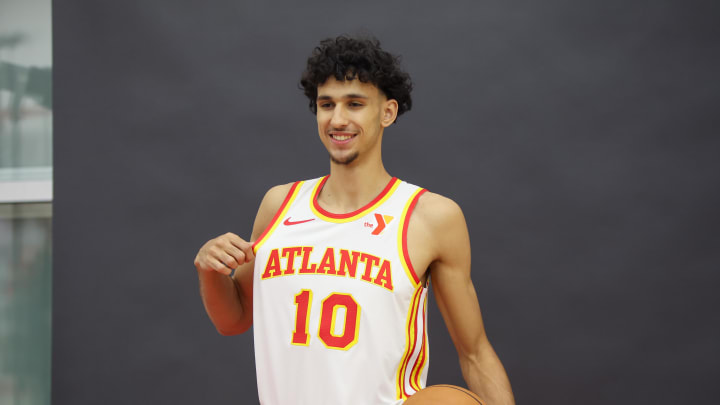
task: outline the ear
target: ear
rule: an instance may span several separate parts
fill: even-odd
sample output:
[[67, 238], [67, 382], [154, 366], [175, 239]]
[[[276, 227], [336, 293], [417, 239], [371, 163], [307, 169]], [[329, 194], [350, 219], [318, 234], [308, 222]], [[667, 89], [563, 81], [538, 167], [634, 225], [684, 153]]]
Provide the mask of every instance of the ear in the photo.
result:
[[390, 99], [384, 102], [382, 113], [381, 121], [381, 125], [385, 128], [390, 126], [396, 120], [397, 116], [398, 109], [398, 105], [397, 101], [393, 99]]

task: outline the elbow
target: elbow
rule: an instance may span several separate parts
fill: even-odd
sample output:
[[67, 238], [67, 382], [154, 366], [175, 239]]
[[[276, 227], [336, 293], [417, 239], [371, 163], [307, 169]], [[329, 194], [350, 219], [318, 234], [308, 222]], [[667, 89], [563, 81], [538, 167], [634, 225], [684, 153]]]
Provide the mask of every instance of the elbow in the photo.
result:
[[221, 325], [215, 324], [216, 329], [219, 334], [223, 336], [232, 336], [242, 334], [248, 331], [252, 327], [252, 322], [240, 322], [230, 325]]
[[465, 341], [464, 344], [460, 344], [456, 345], [457, 352], [460, 359], [470, 362], [477, 362], [487, 350], [489, 346], [489, 342], [485, 336], [483, 335], [470, 340]]
[[217, 332], [221, 335], [224, 336], [232, 336], [242, 334], [246, 332], [249, 328], [220, 328], [216, 327]]
[[232, 336], [237, 335], [242, 333], [243, 332], [233, 329], [224, 329], [216, 328], [217, 331], [220, 335], [225, 336]]
[[466, 352], [464, 353], [459, 353], [459, 363], [463, 372], [475, 368], [480, 368], [482, 361], [481, 355], [476, 352]]
[[462, 368], [471, 367], [479, 367], [490, 359], [496, 357], [491, 345], [486, 336], [483, 335], [468, 345], [460, 345], [457, 347], [459, 360]]

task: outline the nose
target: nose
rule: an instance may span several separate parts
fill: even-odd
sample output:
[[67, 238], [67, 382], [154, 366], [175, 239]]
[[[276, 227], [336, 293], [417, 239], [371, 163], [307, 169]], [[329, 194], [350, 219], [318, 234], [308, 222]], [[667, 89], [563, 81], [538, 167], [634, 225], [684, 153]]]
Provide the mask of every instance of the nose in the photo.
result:
[[337, 105], [333, 110], [333, 111], [330, 123], [331, 127], [336, 128], [342, 128], [348, 125], [347, 117], [345, 111], [342, 106]]

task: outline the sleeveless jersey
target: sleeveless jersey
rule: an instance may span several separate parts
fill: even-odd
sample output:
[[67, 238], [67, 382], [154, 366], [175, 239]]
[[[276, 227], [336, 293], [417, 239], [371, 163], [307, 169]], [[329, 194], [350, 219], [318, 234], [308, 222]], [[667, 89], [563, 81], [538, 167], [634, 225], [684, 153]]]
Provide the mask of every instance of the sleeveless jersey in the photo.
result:
[[429, 359], [426, 317], [427, 288], [421, 284], [410, 262], [407, 247], [407, 228], [412, 211], [424, 189], [393, 178], [379, 195], [363, 208], [348, 214], [336, 214], [325, 211], [316, 201], [328, 177], [294, 183], [272, 222], [252, 246], [256, 254], [253, 278], [253, 327], [259, 398], [263, 405], [341, 405], [400, 404], [411, 395], [425, 387]]

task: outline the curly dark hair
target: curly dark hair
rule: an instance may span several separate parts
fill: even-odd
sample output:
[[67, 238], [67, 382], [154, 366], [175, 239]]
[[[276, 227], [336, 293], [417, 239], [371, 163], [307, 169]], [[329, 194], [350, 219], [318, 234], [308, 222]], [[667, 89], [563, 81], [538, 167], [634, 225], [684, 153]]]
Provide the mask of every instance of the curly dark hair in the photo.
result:
[[372, 83], [389, 99], [395, 99], [398, 103], [398, 116], [411, 109], [412, 101], [410, 94], [413, 86], [409, 75], [400, 68], [400, 58], [380, 49], [380, 42], [374, 38], [354, 38], [342, 35], [335, 38], [324, 39], [308, 59], [306, 69], [302, 74], [300, 85], [308, 98], [310, 110], [315, 114], [317, 113], [317, 88], [332, 76], [339, 81], [358, 79], [365, 83]]

